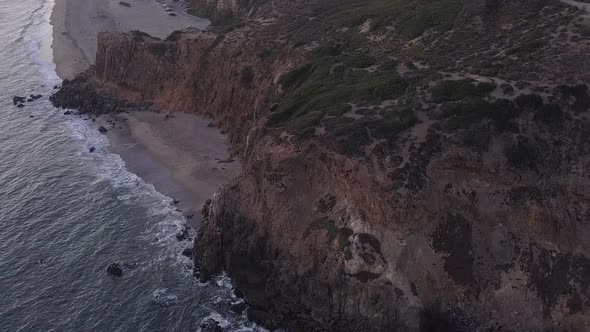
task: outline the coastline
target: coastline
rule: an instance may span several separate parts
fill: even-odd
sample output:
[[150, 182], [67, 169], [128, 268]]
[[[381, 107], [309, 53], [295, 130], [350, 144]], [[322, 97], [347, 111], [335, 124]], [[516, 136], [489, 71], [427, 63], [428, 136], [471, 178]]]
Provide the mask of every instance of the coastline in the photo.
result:
[[[108, 127], [109, 151], [118, 154], [125, 162], [126, 168], [154, 186], [160, 192], [179, 202], [175, 205], [186, 216], [189, 223], [199, 221], [201, 207], [221, 186], [239, 174], [240, 164], [232, 159], [225, 144], [225, 137], [215, 128], [209, 127], [209, 120], [188, 114], [168, 115], [150, 112], [133, 112], [123, 114], [99, 116], [88, 125], [95, 129], [101, 126]], [[210, 23], [206, 20], [180, 13], [175, 17], [169, 16], [154, 0], [133, 0], [130, 8], [119, 5], [119, 1], [81, 0], [55, 0], [50, 22], [53, 29], [53, 57], [58, 76], [63, 79], [71, 79], [88, 68], [95, 60], [97, 33], [101, 31], [121, 31], [142, 30], [158, 38], [164, 38], [173, 31], [190, 27], [203, 29]]]
[[118, 31], [122, 32], [136, 30], [143, 31], [157, 38], [164, 39], [174, 31], [189, 28], [205, 29], [209, 24], [208, 20], [188, 15], [178, 8], [175, 12], [177, 16], [171, 16], [154, 0], [129, 0], [130, 7], [120, 5], [118, 0], [55, 0], [55, 4], [51, 15], [50, 22], [53, 28], [53, 51], [57, 74], [63, 79], [71, 79], [94, 63], [96, 50], [97, 34], [103, 31]]
[[108, 128], [107, 136], [110, 143], [109, 150], [113, 153], [120, 155], [129, 171], [141, 177], [144, 181], [153, 185], [161, 193], [178, 201], [176, 206], [187, 217], [187, 222], [193, 226], [200, 218], [201, 207], [220, 187], [238, 175], [240, 171], [240, 162], [232, 158], [226, 148], [225, 138], [217, 128], [209, 127], [209, 121], [186, 113], [178, 113], [171, 115], [145, 111], [147, 112], [133, 112], [97, 118], [97, 123], [101, 123]]

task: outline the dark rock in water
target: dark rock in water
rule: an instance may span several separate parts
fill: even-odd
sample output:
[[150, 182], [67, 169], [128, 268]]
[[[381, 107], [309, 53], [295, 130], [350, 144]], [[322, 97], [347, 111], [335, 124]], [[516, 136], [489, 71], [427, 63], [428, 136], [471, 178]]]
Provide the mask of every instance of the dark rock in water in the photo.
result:
[[235, 288], [233, 290], [235, 296], [239, 298], [243, 298], [243, 294], [239, 289]]
[[230, 304], [230, 310], [234, 312], [239, 314], [243, 312], [247, 307], [247, 304], [243, 301], [238, 301], [240, 302], [235, 302]]
[[42, 98], [42, 95], [40, 94], [35, 95], [31, 94], [30, 97], [30, 99], [35, 100]]
[[71, 111], [67, 111], [62, 114], [66, 115], [70, 115], [73, 113]]
[[29, 98], [28, 97], [27, 102], [31, 102], [35, 100], [33, 98]]
[[95, 122], [97, 120], [94, 118], [92, 118], [92, 122]]
[[59, 87], [60, 86], [56, 85], [52, 88], [56, 90], [57, 89], [59, 89]]
[[188, 229], [187, 227], [183, 227], [181, 231], [175, 235], [178, 241], [182, 241], [188, 238]]
[[106, 133], [108, 131], [105, 127], [101, 125], [100, 127], [99, 125], [98, 131], [101, 133]]
[[193, 253], [192, 248], [187, 248], [182, 251], [182, 255], [188, 257], [188, 258], [192, 258], [193, 257]]
[[213, 319], [209, 318], [207, 318], [202, 321], [199, 326], [202, 332], [222, 332], [222, 329], [218, 322]]
[[90, 147], [89, 152], [91, 153], [95, 152], [95, 147]]
[[32, 115], [28, 116], [31, 118], [34, 118], [34, 116]]
[[90, 82], [86, 74], [82, 74], [71, 80], [64, 80], [62, 86], [53, 94], [49, 98], [54, 106], [71, 109], [78, 109], [80, 114], [84, 114], [88, 113], [97, 114], [116, 113], [121, 112], [126, 109], [142, 109], [148, 106], [148, 103], [142, 104], [130, 103], [119, 100], [114, 96], [108, 93], [102, 92], [97, 92]]
[[181, 201], [177, 200], [173, 200], [173, 204], [175, 204], [175, 205], [179, 203]]
[[190, 220], [194, 218], [194, 214], [189, 214], [191, 215], [187, 215], [184, 217], [188, 220]]
[[26, 101], [26, 98], [25, 97], [15, 96], [13, 98], [13, 105], [17, 105], [18, 104]]
[[107, 273], [114, 276], [121, 277], [123, 273], [123, 271], [119, 263], [111, 263], [107, 268]]
[[18, 103], [17, 108], [22, 108], [25, 106], [23, 104], [19, 104]]

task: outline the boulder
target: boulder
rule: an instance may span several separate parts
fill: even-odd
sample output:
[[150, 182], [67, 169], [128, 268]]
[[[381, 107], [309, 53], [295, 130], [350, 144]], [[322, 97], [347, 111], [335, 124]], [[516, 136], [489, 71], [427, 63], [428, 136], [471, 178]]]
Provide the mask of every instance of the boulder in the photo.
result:
[[98, 127], [98, 131], [101, 133], [106, 133], [108, 131], [105, 127], [101, 125], [101, 126]]
[[202, 332], [222, 332], [222, 329], [218, 322], [211, 318], [205, 318], [199, 325], [199, 330]]
[[187, 248], [182, 251], [182, 255], [188, 257], [188, 258], [192, 258], [193, 257], [193, 253], [192, 248]]
[[247, 308], [247, 304], [242, 300], [242, 301], [235, 302], [230, 304], [230, 310], [236, 313], [240, 314]]
[[123, 271], [119, 263], [111, 263], [107, 268], [107, 273], [114, 276], [119, 277], [121, 277], [123, 273]]
[[182, 241], [187, 239], [189, 234], [188, 233], [188, 229], [187, 227], [183, 227], [180, 232], [179, 231], [176, 235], [176, 237], [178, 241]]
[[13, 105], [17, 105], [18, 104], [26, 101], [26, 98], [25, 97], [15, 96], [13, 98]]

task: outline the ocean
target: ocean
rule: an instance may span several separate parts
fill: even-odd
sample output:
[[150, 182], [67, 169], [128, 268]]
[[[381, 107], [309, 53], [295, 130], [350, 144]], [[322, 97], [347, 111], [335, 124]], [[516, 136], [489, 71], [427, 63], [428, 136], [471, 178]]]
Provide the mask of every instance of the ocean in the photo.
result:
[[[108, 140], [79, 117], [63, 115], [63, 110], [55, 109], [47, 99], [59, 82], [52, 60], [50, 15], [53, 5], [52, 0], [0, 0], [0, 136], [0, 296], [0, 331], [197, 331], [200, 323], [207, 318], [217, 320], [225, 331], [260, 331], [264, 330], [247, 321], [245, 314], [236, 314], [229, 309], [229, 304], [239, 300], [233, 295], [229, 280], [223, 276], [203, 285], [192, 276], [192, 261], [180, 253], [191, 246], [191, 241], [178, 241], [175, 236], [185, 223], [182, 213], [176, 211], [171, 199], [157, 192], [154, 187], [128, 171], [120, 157], [108, 151]], [[13, 95], [26, 96], [40, 93], [43, 97], [18, 108], [13, 105]], [[121, 278], [108, 275], [105, 268], [113, 262], [121, 262], [124, 272]], [[89, 147], [95, 147], [97, 151], [90, 153]]]

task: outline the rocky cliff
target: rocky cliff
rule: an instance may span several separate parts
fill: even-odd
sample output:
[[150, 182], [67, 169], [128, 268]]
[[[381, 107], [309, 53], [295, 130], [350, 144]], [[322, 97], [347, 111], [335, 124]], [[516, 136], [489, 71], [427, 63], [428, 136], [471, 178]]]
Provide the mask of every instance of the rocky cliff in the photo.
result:
[[[344, 1], [334, 5], [313, 1], [278, 1], [257, 3], [256, 11], [240, 11], [244, 22], [220, 34], [192, 31], [178, 32], [163, 41], [142, 34], [100, 35], [96, 65], [78, 82], [67, 82], [54, 99], [58, 105], [72, 99], [81, 86], [127, 103], [143, 103], [159, 110], [193, 112], [209, 116], [230, 135], [232, 146], [244, 164], [242, 175], [218, 193], [204, 210], [205, 221], [195, 242], [196, 260], [202, 280], [225, 269], [250, 306], [249, 317], [267, 326], [309, 331], [492, 331], [589, 330], [590, 320], [590, 182], [588, 65], [588, 28], [581, 20], [583, 12], [555, 1]], [[225, 2], [207, 1], [206, 5], [233, 6]], [[105, 103], [92, 101], [86, 108], [90, 110]]]

